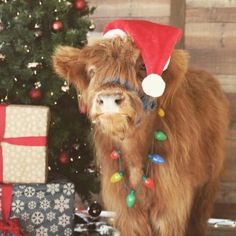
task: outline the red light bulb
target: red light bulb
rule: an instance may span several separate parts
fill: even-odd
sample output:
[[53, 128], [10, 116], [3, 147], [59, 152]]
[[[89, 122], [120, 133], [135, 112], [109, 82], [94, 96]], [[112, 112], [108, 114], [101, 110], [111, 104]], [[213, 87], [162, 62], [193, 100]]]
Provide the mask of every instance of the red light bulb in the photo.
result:
[[113, 150], [111, 154], [111, 158], [112, 160], [116, 160], [120, 158], [120, 151], [118, 150]]
[[142, 177], [144, 182], [144, 186], [150, 189], [153, 189], [154, 188], [154, 184], [153, 180], [149, 177], [144, 176]]

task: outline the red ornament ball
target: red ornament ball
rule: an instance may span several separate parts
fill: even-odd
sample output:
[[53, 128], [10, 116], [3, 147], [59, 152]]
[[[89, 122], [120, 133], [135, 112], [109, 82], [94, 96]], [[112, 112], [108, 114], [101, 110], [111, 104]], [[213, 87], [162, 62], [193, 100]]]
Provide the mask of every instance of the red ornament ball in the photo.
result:
[[83, 0], [75, 0], [74, 3], [74, 8], [78, 10], [84, 10], [87, 6], [86, 2]]
[[65, 165], [68, 164], [70, 159], [68, 153], [66, 151], [62, 151], [59, 156], [58, 158], [59, 162], [61, 165]]
[[64, 26], [62, 21], [58, 20], [54, 21], [52, 24], [52, 28], [54, 31], [58, 31], [62, 30]]
[[42, 91], [40, 89], [32, 88], [29, 92], [29, 97], [30, 97], [32, 101], [37, 101], [41, 99], [42, 97]]

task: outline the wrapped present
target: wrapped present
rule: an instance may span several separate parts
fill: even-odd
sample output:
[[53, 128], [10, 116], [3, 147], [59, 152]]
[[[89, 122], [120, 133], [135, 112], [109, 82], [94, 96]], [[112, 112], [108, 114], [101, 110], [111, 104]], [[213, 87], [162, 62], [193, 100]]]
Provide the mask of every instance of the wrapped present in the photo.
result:
[[[0, 216], [0, 231], [10, 236], [52, 236], [59, 235], [68, 236], [73, 235], [74, 217], [74, 184], [64, 181], [45, 184], [29, 184], [25, 185], [17, 184], [9, 185], [11, 184], [1, 184], [1, 203], [2, 201]], [[12, 202], [10, 199], [12, 195]]]
[[10, 234], [17, 236], [24, 236], [20, 227], [19, 219], [15, 218], [10, 219], [10, 214], [12, 198], [12, 187], [10, 184], [6, 184], [2, 187], [1, 196], [1, 210], [2, 218], [0, 221], [0, 232], [3, 233], [4, 236], [6, 236]]
[[6, 106], [4, 105], [0, 105], [0, 182], [7, 183], [45, 183], [46, 179], [47, 167], [47, 135], [49, 119], [49, 108], [42, 106], [10, 105]]
[[113, 227], [111, 223], [116, 215], [112, 212], [104, 211], [102, 211], [99, 217], [91, 217], [91, 215], [86, 211], [78, 211], [76, 212], [75, 213], [75, 223], [74, 236], [120, 236], [119, 232]]

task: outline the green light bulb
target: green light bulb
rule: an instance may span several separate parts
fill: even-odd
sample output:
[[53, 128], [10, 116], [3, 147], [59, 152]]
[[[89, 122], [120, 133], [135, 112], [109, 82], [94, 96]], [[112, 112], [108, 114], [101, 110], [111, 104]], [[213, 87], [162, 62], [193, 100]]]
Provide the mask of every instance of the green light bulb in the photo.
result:
[[154, 134], [155, 139], [159, 141], [166, 141], [167, 140], [167, 136], [166, 133], [160, 130], [158, 132], [157, 130]]
[[135, 194], [136, 194], [134, 190], [131, 190], [127, 196], [126, 199], [126, 203], [129, 208], [133, 207], [136, 201], [136, 197]]

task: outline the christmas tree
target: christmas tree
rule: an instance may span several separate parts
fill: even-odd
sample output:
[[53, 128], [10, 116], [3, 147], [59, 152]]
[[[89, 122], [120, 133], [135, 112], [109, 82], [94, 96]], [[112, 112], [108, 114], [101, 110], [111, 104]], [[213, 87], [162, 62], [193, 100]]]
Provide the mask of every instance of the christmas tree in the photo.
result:
[[51, 113], [51, 119], [49, 131], [49, 146], [48, 150], [49, 158], [49, 172], [62, 174], [75, 183], [77, 192], [85, 199], [89, 198], [90, 192], [96, 192], [98, 185], [93, 182], [96, 181], [97, 174], [92, 164], [93, 156], [89, 134], [90, 132], [90, 126], [86, 117], [78, 112], [78, 96], [75, 90], [57, 77], [53, 71], [51, 58], [55, 48], [59, 45], [69, 45], [82, 48], [86, 43], [86, 38], [88, 30], [93, 27], [93, 23], [89, 20], [89, 15], [93, 13], [94, 8], [89, 7], [87, 3], [83, 0], [1, 0], [0, 5], [0, 103], [45, 105], [50, 107]]

